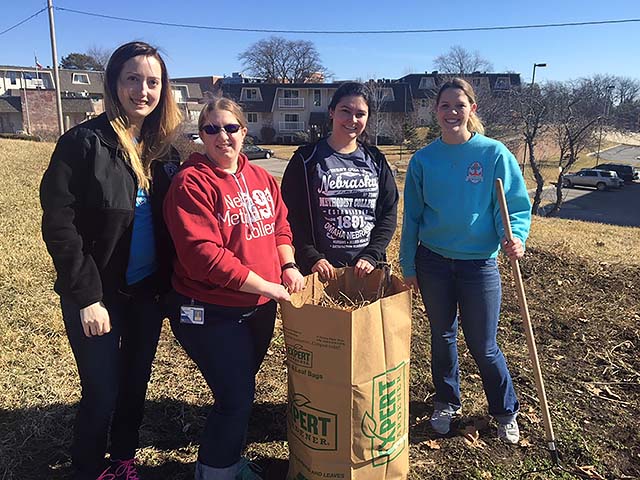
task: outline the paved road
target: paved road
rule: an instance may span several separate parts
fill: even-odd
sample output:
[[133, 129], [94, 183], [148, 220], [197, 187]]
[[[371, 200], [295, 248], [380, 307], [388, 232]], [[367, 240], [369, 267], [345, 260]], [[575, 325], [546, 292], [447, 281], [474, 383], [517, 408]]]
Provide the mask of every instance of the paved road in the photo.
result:
[[[602, 163], [603, 161], [610, 162], [619, 162], [631, 164], [640, 167], [640, 160], [635, 159], [640, 156], [640, 146], [620, 145], [600, 152], [600, 158]], [[595, 154], [591, 154], [593, 157], [595, 160]]]
[[282, 178], [285, 169], [288, 163], [288, 161], [273, 157], [269, 159], [259, 159], [251, 160], [251, 163], [258, 165], [270, 172], [274, 177], [278, 178]]
[[622, 189], [601, 192], [591, 188], [583, 187], [564, 188], [563, 193], [565, 197], [558, 217], [563, 218], [597, 222], [623, 226], [640, 227], [640, 181], [632, 184], [626, 184]]

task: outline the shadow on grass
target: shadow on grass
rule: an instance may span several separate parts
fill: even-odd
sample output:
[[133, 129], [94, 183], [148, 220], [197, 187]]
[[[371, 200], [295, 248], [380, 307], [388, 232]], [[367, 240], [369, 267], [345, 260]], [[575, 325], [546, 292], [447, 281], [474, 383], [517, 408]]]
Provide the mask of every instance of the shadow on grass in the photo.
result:
[[[44, 479], [61, 480], [71, 479], [69, 452], [77, 404], [56, 404], [43, 407], [10, 410], [0, 409], [0, 480], [40, 480]], [[151, 447], [169, 457], [174, 450], [176, 460], [164, 459], [158, 467], [140, 467], [145, 479], [187, 479], [193, 477], [194, 464], [181, 462], [178, 457], [183, 458], [189, 454], [183, 451], [199, 443], [199, 437], [211, 406], [194, 406], [170, 399], [147, 402], [143, 424], [140, 430], [140, 448]], [[286, 441], [286, 404], [256, 403], [253, 410], [247, 437], [248, 444], [256, 444]], [[269, 473], [273, 471], [279, 472], [283, 469], [281, 460], [265, 458], [260, 461], [267, 470], [268, 478], [280, 478]]]
[[[44, 407], [0, 411], [0, 478], [4, 480], [33, 480], [37, 479], [68, 480], [72, 478], [69, 455], [73, 426], [77, 404], [58, 404]], [[194, 462], [181, 460], [186, 456], [192, 457], [211, 406], [194, 406], [170, 399], [147, 402], [143, 424], [140, 430], [140, 448], [151, 447], [163, 457], [159, 466], [140, 466], [140, 473], [148, 480], [172, 479], [177, 480], [193, 478]], [[286, 404], [258, 403], [254, 406], [248, 430], [248, 444], [257, 444], [286, 441]], [[266, 479], [280, 480], [285, 478], [288, 465], [286, 460], [274, 458], [261, 458], [257, 462], [264, 470]], [[410, 427], [410, 443], [414, 444], [436, 436], [423, 423]], [[433, 410], [430, 403], [410, 402], [410, 418], [429, 416]], [[191, 452], [184, 453], [190, 447]]]

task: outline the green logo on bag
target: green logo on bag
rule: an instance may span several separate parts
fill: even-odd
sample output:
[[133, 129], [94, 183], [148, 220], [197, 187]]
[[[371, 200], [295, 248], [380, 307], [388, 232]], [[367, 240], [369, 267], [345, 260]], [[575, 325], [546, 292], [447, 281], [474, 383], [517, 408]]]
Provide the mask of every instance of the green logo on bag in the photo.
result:
[[300, 441], [308, 447], [315, 450], [337, 450], [337, 416], [338, 415], [311, 407], [311, 402], [308, 398], [301, 394], [294, 394], [294, 396], [289, 402], [289, 409], [288, 422], [290, 430]]
[[312, 367], [313, 359], [313, 352], [306, 350], [300, 345], [289, 345], [286, 347], [287, 355], [287, 360], [292, 363], [304, 367]]
[[384, 465], [394, 460], [404, 449], [407, 445], [408, 435], [407, 429], [408, 419], [405, 409], [406, 400], [404, 397], [406, 389], [406, 375], [407, 365], [405, 361], [396, 367], [373, 378], [372, 413], [366, 412], [363, 418], [361, 426], [364, 435], [371, 439], [371, 452], [374, 466]]

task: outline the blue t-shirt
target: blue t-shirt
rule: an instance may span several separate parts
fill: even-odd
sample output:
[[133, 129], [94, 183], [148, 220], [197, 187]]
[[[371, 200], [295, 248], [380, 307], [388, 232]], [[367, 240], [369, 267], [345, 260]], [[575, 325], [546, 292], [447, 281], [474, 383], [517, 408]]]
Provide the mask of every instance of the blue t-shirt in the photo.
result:
[[157, 268], [154, 232], [151, 206], [149, 194], [146, 190], [139, 188], [137, 192], [136, 201], [135, 212], [129, 258], [126, 276], [127, 285], [135, 284], [155, 272]]
[[314, 171], [309, 180], [311, 208], [316, 212], [314, 230], [317, 250], [325, 255], [328, 261], [335, 266], [351, 265], [358, 254], [369, 245], [371, 232], [376, 223], [375, 209], [379, 193], [379, 172], [376, 163], [360, 148], [349, 154], [339, 153], [332, 149], [326, 141], [319, 142], [315, 155], [317, 161]]
[[502, 143], [477, 133], [464, 144], [446, 144], [439, 138], [413, 155], [406, 176], [404, 194], [404, 214], [400, 253], [400, 261], [404, 276], [415, 276], [415, 257], [418, 243], [447, 258], [456, 259], [485, 259], [497, 256], [504, 231], [495, 188], [495, 179], [502, 179], [509, 212], [513, 235], [524, 243], [528, 236], [531, 220], [531, 205], [525, 184], [515, 157]]

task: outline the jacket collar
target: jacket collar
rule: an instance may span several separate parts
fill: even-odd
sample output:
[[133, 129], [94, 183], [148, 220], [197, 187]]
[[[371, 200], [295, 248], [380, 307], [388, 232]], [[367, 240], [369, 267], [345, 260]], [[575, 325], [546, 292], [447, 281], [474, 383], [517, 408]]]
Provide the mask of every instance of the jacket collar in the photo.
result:
[[102, 113], [97, 117], [88, 121], [85, 125], [89, 128], [106, 144], [116, 149], [119, 145], [117, 136], [108, 118], [106, 113]]

